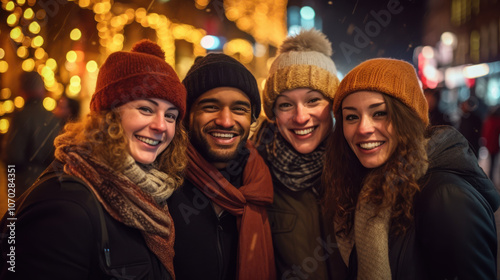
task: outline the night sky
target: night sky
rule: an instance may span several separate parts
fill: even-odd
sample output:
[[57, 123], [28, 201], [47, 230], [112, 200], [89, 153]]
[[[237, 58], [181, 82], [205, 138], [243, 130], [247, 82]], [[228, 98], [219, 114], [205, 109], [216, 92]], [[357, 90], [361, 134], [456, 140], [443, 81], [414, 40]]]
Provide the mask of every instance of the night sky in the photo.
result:
[[[412, 63], [414, 47], [421, 45], [422, 31], [422, 24], [425, 14], [425, 0], [402, 0], [398, 1], [392, 0], [333, 0], [331, 1], [316, 1], [309, 3], [316, 6], [316, 10], [323, 20], [323, 31], [331, 41], [334, 53], [332, 57], [338, 68], [344, 75], [351, 69], [367, 59], [378, 57], [389, 57], [403, 59]], [[351, 35], [347, 32], [351, 30]]]

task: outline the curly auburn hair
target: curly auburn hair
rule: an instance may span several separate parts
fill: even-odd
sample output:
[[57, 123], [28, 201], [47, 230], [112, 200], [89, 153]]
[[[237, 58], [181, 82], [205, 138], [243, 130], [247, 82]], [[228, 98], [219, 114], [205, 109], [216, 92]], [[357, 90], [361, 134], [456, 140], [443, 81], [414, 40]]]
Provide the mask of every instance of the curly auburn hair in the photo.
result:
[[[82, 121], [66, 124], [63, 131], [64, 136], [72, 140], [75, 145], [85, 145], [89, 151], [92, 151], [93, 155], [105, 160], [109, 165], [119, 171], [123, 171], [125, 158], [128, 153], [128, 141], [124, 134], [121, 122], [120, 114], [116, 109], [111, 111], [91, 112]], [[159, 170], [168, 174], [174, 179], [176, 188], [182, 185], [184, 180], [184, 170], [188, 162], [186, 151], [188, 140], [187, 133], [182, 121], [176, 120], [175, 134], [173, 139], [167, 147], [157, 158], [155, 162]]]
[[335, 129], [327, 141], [326, 159], [336, 159], [326, 161], [322, 178], [322, 183], [325, 194], [322, 201], [326, 217], [337, 223], [336, 235], [343, 237], [347, 237], [354, 227], [354, 214], [358, 200], [373, 203], [376, 207], [375, 215], [387, 207], [391, 207], [391, 233], [396, 235], [405, 233], [413, 221], [413, 199], [415, 195], [421, 188], [417, 181], [425, 172], [428, 166], [427, 155], [425, 149], [427, 134], [425, 125], [414, 111], [392, 96], [382, 94], [386, 104], [389, 121], [392, 123], [397, 144], [395, 150], [385, 164], [373, 169], [366, 169], [360, 162], [348, 144], [343, 133], [343, 120], [341, 107], [335, 114], [337, 120]]

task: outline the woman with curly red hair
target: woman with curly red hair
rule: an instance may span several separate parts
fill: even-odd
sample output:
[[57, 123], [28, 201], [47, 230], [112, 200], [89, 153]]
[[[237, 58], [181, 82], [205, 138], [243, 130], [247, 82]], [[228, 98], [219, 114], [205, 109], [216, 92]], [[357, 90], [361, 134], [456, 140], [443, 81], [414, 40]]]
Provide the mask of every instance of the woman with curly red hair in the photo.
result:
[[333, 110], [337, 121], [335, 130], [328, 139], [326, 161], [322, 179], [325, 189], [324, 203], [328, 215], [334, 223], [338, 242], [342, 257], [349, 268], [350, 279], [496, 279], [496, 257], [497, 243], [494, 214], [500, 203], [500, 198], [492, 183], [481, 169], [466, 139], [452, 127], [446, 126], [429, 127], [428, 107], [413, 66], [406, 62], [393, 59], [381, 58], [365, 61], [348, 73], [340, 84], [334, 101]]
[[[67, 124], [63, 133], [55, 139], [55, 160], [32, 187], [16, 202], [16, 213], [7, 213], [0, 225], [2, 233], [0, 240], [0, 279], [176, 279], [173, 268], [174, 244], [174, 225], [166, 201], [183, 182], [183, 171], [187, 164], [186, 148], [187, 134], [182, 124], [186, 108], [186, 91], [172, 67], [166, 63], [164, 51], [156, 44], [147, 39], [135, 44], [131, 52], [122, 51], [111, 54], [100, 68], [95, 92], [90, 103], [90, 114], [80, 122]], [[15, 220], [15, 262], [7, 264], [12, 248], [7, 234], [12, 220]]]

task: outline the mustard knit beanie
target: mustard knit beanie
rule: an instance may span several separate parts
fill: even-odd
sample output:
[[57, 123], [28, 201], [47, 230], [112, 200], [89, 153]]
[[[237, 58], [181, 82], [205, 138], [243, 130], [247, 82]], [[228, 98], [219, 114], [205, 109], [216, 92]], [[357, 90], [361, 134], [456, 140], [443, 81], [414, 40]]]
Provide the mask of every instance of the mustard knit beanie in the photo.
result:
[[374, 91], [386, 94], [396, 98], [417, 113], [417, 114], [427, 127], [429, 123], [428, 110], [428, 105], [419, 82], [416, 72], [413, 66], [407, 62], [401, 60], [386, 58], [376, 58], [364, 62], [353, 69], [344, 77], [339, 86], [333, 106], [333, 110], [337, 119], [340, 119], [340, 107], [343, 100], [349, 94], [360, 91]]
[[278, 95], [285, 91], [300, 88], [308, 88], [319, 91], [328, 99], [333, 100], [335, 94], [339, 83], [336, 67], [331, 58], [332, 52], [331, 44], [322, 32], [312, 29], [302, 31], [297, 35], [286, 38], [279, 50], [279, 54], [272, 64], [269, 73], [263, 93], [263, 105], [266, 116], [270, 119], [274, 118], [273, 106]]

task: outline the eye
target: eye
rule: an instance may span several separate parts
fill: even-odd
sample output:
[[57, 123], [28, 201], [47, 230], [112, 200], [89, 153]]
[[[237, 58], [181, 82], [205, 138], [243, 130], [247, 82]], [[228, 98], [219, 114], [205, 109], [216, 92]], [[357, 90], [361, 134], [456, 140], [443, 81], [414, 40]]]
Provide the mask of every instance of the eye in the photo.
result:
[[351, 114], [347, 115], [345, 117], [346, 122], [347, 121], [352, 121], [358, 119], [358, 116]]
[[215, 105], [206, 105], [202, 107], [202, 110], [206, 112], [214, 112], [218, 110], [218, 107]]
[[244, 107], [235, 107], [232, 109], [236, 112], [235, 113], [244, 115], [245, 114], [249, 113], [251, 111], [248, 108]]
[[278, 108], [282, 110], [284, 110], [288, 109], [292, 107], [292, 105], [293, 104], [284, 102], [279, 104], [278, 103]]
[[385, 111], [379, 111], [375, 112], [373, 116], [376, 117], [383, 117], [387, 116], [387, 112]]
[[313, 98], [309, 100], [308, 103], [316, 103], [320, 101], [322, 99], [318, 98]]
[[177, 115], [172, 113], [168, 113], [165, 115], [165, 119], [168, 120], [166, 121], [172, 123], [176, 121], [177, 117]]
[[146, 114], [150, 114], [154, 112], [153, 111], [150, 107], [142, 106], [143, 107], [139, 107], [138, 110]]

